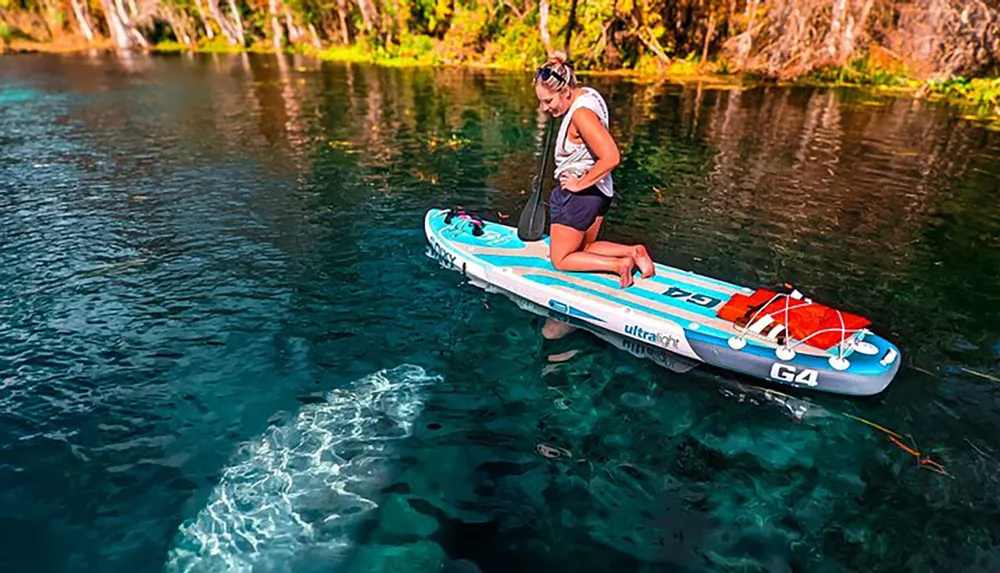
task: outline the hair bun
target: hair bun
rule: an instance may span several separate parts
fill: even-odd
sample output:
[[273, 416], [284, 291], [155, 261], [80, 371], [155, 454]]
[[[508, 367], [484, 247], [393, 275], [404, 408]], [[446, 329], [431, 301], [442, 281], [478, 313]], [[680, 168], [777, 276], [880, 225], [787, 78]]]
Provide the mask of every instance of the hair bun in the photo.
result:
[[565, 64], [567, 59], [567, 55], [564, 51], [560, 50], [556, 50], [551, 53], [548, 58], [547, 63]]

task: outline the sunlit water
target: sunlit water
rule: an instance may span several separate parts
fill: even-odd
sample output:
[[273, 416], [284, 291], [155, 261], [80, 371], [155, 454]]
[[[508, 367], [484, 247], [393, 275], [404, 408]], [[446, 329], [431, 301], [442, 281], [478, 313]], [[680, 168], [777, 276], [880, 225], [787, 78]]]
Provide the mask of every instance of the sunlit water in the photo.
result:
[[[718, 90], [592, 78], [608, 99], [624, 162], [615, 174], [620, 196], [607, 221], [607, 238], [644, 242], [660, 261], [742, 284], [769, 286], [789, 279], [815, 298], [865, 315], [904, 352], [904, 368], [886, 393], [868, 401], [799, 392], [788, 398], [753, 387], [753, 380], [702, 367], [678, 374], [582, 331], [554, 343], [541, 339], [542, 320], [507, 299], [473, 288], [426, 256], [421, 216], [429, 207], [461, 204], [491, 220], [518, 213], [535, 171], [542, 127], [528, 76], [499, 72], [346, 66], [293, 58], [227, 56], [115, 58], [18, 56], [0, 62], [0, 571], [486, 571], [995, 571], [1000, 569], [1000, 327], [1000, 137], [927, 102], [844, 91], [789, 89]], [[909, 436], [902, 445], [941, 464], [949, 475], [936, 473], [877, 429], [845, 413]]]

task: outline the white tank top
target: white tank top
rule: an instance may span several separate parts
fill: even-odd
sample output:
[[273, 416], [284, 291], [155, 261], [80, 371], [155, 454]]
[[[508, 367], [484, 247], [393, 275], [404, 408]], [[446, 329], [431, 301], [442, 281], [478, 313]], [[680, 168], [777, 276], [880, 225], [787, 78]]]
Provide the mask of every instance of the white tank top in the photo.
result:
[[[600, 94], [592, 88], [583, 87], [584, 93], [578, 96], [562, 120], [557, 138], [554, 155], [555, 167], [555, 176], [557, 180], [563, 172], [579, 177], [591, 169], [597, 160], [584, 143], [575, 144], [570, 141], [567, 136], [573, 113], [579, 108], [584, 107], [591, 110], [597, 115], [605, 129], [609, 129], [609, 115], [606, 103]], [[595, 184], [601, 192], [610, 198], [614, 195], [612, 175], [609, 173]]]

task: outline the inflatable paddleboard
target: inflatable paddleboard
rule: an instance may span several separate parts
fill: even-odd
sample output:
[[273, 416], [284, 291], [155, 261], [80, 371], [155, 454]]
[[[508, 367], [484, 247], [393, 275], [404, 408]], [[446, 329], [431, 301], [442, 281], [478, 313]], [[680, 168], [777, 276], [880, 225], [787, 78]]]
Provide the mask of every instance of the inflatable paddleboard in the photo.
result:
[[[429, 254], [446, 267], [462, 272], [473, 285], [528, 301], [561, 314], [689, 359], [786, 385], [848, 395], [874, 395], [887, 388], [900, 367], [900, 352], [892, 343], [864, 328], [850, 328], [852, 315], [824, 307], [795, 292], [788, 294], [749, 288], [657, 263], [656, 276], [645, 280], [636, 273], [632, 287], [619, 289], [617, 275], [597, 272], [566, 272], [555, 269], [549, 259], [548, 236], [539, 241], [521, 242], [514, 227], [483, 220], [459, 210], [431, 209], [425, 215], [425, 231], [430, 247]], [[834, 317], [837, 328], [819, 325], [807, 336], [796, 338], [794, 334], [803, 330], [794, 320], [797, 312], [822, 309]], [[745, 312], [745, 320], [733, 320], [733, 315]]]

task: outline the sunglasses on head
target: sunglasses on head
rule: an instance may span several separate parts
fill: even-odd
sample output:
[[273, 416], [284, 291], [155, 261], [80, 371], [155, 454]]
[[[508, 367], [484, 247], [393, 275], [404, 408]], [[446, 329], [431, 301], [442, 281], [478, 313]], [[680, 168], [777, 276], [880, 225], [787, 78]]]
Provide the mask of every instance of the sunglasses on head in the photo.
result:
[[562, 75], [556, 72], [549, 68], [543, 66], [537, 68], [536, 71], [535, 77], [539, 78], [543, 81], [547, 81], [553, 77], [557, 79], [560, 83], [564, 84], [568, 82]]

